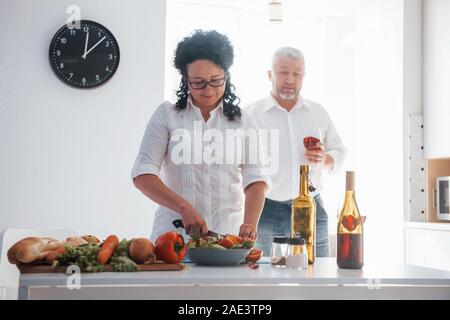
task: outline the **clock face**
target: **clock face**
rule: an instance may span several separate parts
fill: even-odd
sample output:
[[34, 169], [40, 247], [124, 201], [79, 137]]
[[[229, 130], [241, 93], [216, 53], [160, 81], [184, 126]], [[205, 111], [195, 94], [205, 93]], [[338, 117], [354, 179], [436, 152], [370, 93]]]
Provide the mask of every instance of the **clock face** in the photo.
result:
[[79, 23], [80, 28], [75, 28], [69, 29], [66, 24], [58, 30], [51, 41], [49, 52], [50, 64], [57, 77], [67, 84], [79, 88], [92, 88], [103, 84], [111, 78], [117, 69], [119, 64], [120, 54], [118, 44], [111, 32], [103, 26], [95, 22], [87, 20], [81, 20]]

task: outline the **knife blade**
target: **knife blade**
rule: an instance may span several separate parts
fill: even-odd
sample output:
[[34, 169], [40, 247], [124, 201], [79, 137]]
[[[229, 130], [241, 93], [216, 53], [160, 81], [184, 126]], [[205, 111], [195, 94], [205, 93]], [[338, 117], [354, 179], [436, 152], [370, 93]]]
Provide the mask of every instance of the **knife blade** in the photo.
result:
[[[181, 219], [177, 219], [172, 221], [173, 225], [177, 228], [184, 228], [184, 227], [183, 223]], [[208, 231], [207, 235], [213, 237], [220, 237], [220, 235], [216, 232], [209, 230]], [[195, 232], [199, 230], [192, 230], [189, 235], [192, 236], [199, 236], [198, 232]]]

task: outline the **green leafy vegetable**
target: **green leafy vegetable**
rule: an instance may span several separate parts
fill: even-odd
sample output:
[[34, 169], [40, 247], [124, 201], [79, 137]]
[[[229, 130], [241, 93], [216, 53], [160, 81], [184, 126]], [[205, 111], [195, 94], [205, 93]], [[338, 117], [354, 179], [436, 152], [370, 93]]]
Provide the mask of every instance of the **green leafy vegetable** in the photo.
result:
[[65, 251], [62, 255], [57, 258], [58, 263], [54, 263], [52, 267], [56, 267], [58, 265], [77, 265], [82, 272], [98, 272], [103, 271], [104, 267], [103, 265], [97, 263], [96, 259], [97, 255], [100, 250], [100, 245], [95, 243], [90, 243], [76, 247], [65, 246]]
[[[199, 237], [191, 237], [187, 245], [187, 249], [198, 248], [205, 248], [224, 249], [228, 249], [221, 245], [221, 240], [228, 236], [226, 235], [223, 237], [214, 237], [208, 236], [197, 238]], [[229, 249], [251, 249], [254, 245], [254, 241], [245, 239], [240, 239], [239, 242], [234, 243]]]
[[120, 256], [129, 257], [129, 250], [132, 240], [128, 240], [124, 239], [120, 241], [116, 250], [113, 255], [114, 256]]
[[135, 272], [140, 270], [136, 263], [132, 260], [126, 256], [116, 256], [111, 258], [111, 262], [110, 263], [112, 267], [113, 271], [120, 272]]

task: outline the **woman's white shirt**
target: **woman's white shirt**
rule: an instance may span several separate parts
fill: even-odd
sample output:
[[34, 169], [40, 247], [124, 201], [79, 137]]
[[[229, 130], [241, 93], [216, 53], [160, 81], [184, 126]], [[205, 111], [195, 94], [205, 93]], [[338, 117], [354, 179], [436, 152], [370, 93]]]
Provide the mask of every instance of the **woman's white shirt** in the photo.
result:
[[[194, 105], [189, 97], [186, 108], [179, 110], [171, 102], [165, 102], [157, 108], [147, 125], [140, 149], [132, 170], [132, 178], [145, 174], [152, 174], [157, 176], [173, 191], [189, 201], [205, 220], [209, 229], [224, 234], [238, 234], [240, 226], [243, 222], [244, 190], [250, 184], [257, 181], [264, 181], [269, 188], [269, 178], [264, 175], [260, 157], [255, 160], [255, 153], [259, 155], [259, 140], [252, 140], [254, 132], [258, 130], [255, 122], [243, 111], [241, 117], [231, 121], [224, 115], [222, 102], [211, 112], [208, 121], [204, 120], [199, 108]], [[180, 218], [180, 214], [160, 205], [156, 210], [151, 237], [153, 241], [162, 233], [171, 230], [178, 230], [173, 226], [172, 221]]]

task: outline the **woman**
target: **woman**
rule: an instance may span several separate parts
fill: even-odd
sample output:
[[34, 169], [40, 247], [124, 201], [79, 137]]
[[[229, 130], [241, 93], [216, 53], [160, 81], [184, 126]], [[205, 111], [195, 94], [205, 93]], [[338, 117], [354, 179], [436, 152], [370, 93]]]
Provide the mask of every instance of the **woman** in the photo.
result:
[[[240, 109], [230, 79], [229, 69], [233, 62], [233, 48], [227, 37], [215, 31], [207, 32], [198, 30], [190, 36], [183, 39], [178, 45], [175, 53], [174, 66], [180, 72], [182, 79], [177, 93], [178, 101], [174, 104], [165, 101], [155, 112], [148, 123], [140, 149], [132, 172], [132, 176], [135, 186], [149, 198], [160, 205], [155, 214], [151, 239], [155, 240], [163, 231], [176, 230], [171, 221], [181, 218], [187, 234], [198, 232], [205, 235], [209, 229], [222, 234], [238, 234], [242, 237], [257, 238], [256, 231], [264, 200], [268, 180], [261, 172], [261, 166], [256, 163], [247, 163], [240, 157], [233, 157], [234, 163], [223, 159], [231, 154], [228, 146], [243, 145], [244, 150], [236, 150], [248, 153], [253, 146], [248, 144], [248, 136], [243, 137], [238, 135], [229, 138], [229, 130], [238, 131], [256, 130], [256, 126]], [[245, 206], [243, 210], [243, 190], [245, 194]], [[236, 139], [240, 139], [241, 144], [234, 143]]]

